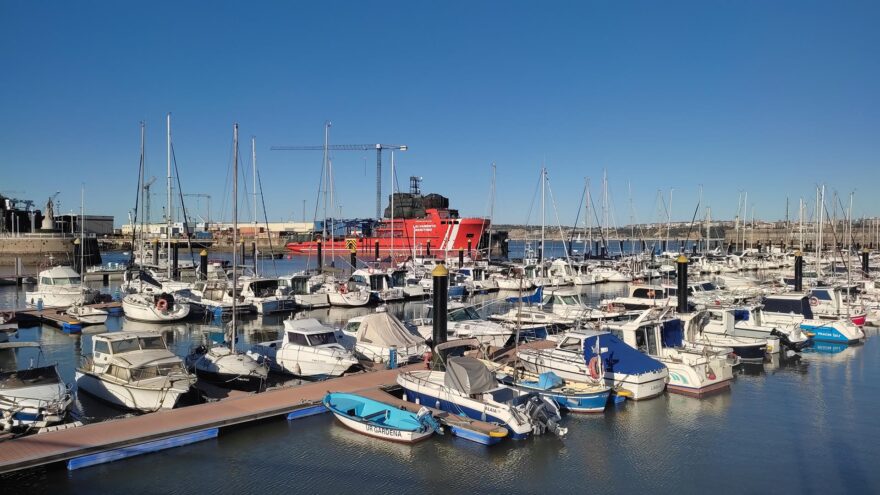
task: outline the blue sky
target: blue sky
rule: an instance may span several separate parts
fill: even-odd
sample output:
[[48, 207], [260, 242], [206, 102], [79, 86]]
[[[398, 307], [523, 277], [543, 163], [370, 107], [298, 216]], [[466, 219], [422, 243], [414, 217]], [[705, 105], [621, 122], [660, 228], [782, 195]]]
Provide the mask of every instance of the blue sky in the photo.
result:
[[[647, 2], [37, 2], [0, 0], [0, 190], [40, 201], [60, 190], [63, 211], [78, 207], [80, 182], [86, 184], [88, 212], [114, 215], [119, 225], [134, 205], [141, 119], [147, 122], [147, 174], [165, 180], [164, 114], [172, 111], [174, 142], [185, 192], [211, 194], [214, 214], [230, 201], [227, 184], [233, 122], [240, 123], [243, 153], [249, 157], [249, 138], [254, 135], [270, 219], [301, 219], [303, 198], [314, 209], [322, 153], [268, 151], [271, 145], [322, 143], [324, 120], [332, 120], [331, 143], [404, 143], [411, 149], [396, 156], [401, 186], [409, 175], [424, 176], [424, 189], [447, 195], [463, 215], [487, 215], [492, 161], [498, 165], [496, 222], [525, 223], [542, 163], [546, 163], [561, 222], [573, 222], [585, 177], [591, 177], [594, 197], [599, 198], [602, 170], [607, 169], [617, 224], [630, 221], [628, 183], [637, 221], [657, 220], [657, 190], [674, 188], [673, 217], [689, 220], [697, 201], [699, 184], [715, 218], [733, 218], [740, 191], [746, 191], [759, 219], [783, 218], [786, 197], [814, 199], [815, 184], [824, 183], [844, 196], [855, 190], [856, 215], [877, 215], [880, 201], [874, 192], [880, 178], [880, 52], [880, 2], [741, 1]], [[345, 217], [374, 214], [375, 153], [339, 152], [334, 155], [337, 197]], [[153, 210], [164, 204], [164, 192], [157, 186]], [[386, 167], [384, 193], [390, 185]]]

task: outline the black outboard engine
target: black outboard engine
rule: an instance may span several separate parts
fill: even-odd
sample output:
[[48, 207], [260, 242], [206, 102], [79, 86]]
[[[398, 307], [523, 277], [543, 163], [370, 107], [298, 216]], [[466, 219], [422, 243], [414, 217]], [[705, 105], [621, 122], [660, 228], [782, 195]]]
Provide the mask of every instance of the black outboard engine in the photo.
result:
[[795, 352], [800, 352], [804, 349], [812, 345], [812, 340], [808, 339], [802, 342], [795, 343], [790, 340], [787, 335], [781, 332], [774, 328], [770, 333], [773, 336], [779, 338], [780, 344], [786, 348]]
[[561, 419], [560, 411], [557, 405], [549, 399], [536, 395], [529, 398], [529, 400], [525, 405], [526, 412], [532, 423], [532, 431], [534, 435], [540, 435], [549, 431], [561, 437], [567, 434], [567, 428], [559, 427], [558, 423]]

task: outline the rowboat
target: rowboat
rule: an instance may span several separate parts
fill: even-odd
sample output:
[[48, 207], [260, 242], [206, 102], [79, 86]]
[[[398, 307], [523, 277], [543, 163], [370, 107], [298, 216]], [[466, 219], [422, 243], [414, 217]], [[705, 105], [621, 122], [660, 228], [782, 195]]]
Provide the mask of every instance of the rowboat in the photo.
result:
[[343, 425], [357, 432], [381, 439], [404, 443], [414, 443], [427, 438], [436, 431], [442, 432], [441, 428], [428, 409], [424, 407], [417, 413], [399, 409], [376, 400], [354, 394], [340, 393], [328, 393], [322, 401], [326, 408], [330, 410]]

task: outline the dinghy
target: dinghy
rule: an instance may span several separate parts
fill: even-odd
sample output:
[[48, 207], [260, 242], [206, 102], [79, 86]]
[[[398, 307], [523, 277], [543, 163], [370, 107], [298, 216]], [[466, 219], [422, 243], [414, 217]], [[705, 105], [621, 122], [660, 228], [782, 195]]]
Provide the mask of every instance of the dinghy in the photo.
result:
[[357, 432], [370, 436], [386, 440], [405, 443], [414, 443], [427, 438], [436, 431], [442, 434], [442, 428], [432, 415], [427, 407], [423, 407], [416, 413], [394, 407], [390, 405], [365, 397], [353, 394], [341, 393], [329, 393], [323, 398], [323, 403], [343, 425]]

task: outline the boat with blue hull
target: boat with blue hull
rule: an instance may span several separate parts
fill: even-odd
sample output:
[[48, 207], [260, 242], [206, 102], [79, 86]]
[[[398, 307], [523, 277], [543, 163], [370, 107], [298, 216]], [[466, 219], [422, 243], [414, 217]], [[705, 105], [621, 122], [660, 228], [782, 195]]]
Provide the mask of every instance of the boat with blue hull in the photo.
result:
[[[562, 437], [568, 430], [557, 425], [561, 418], [558, 406], [551, 400], [543, 398], [537, 393], [520, 391], [499, 383], [482, 361], [469, 357], [452, 357], [447, 360], [446, 371], [412, 371], [399, 374], [396, 381], [404, 390], [405, 400], [486, 422], [496, 423], [507, 428], [514, 439], [524, 439], [534, 434], [539, 435], [549, 431]], [[436, 351], [440, 351], [475, 339], [466, 339], [438, 345]]]
[[345, 426], [360, 433], [385, 440], [406, 443], [414, 443], [428, 438], [435, 432], [442, 433], [442, 428], [431, 414], [429, 408], [423, 407], [417, 414], [379, 401], [355, 394], [341, 393], [330, 393], [325, 396], [322, 403]]
[[506, 369], [495, 373], [500, 382], [513, 388], [527, 392], [535, 392], [544, 397], [554, 401], [560, 408], [573, 413], [601, 413], [605, 411], [611, 392], [611, 388], [603, 384], [593, 384], [582, 382], [566, 381], [551, 372], [546, 372], [536, 376], [521, 370]]
[[765, 325], [796, 326], [809, 335], [814, 342], [849, 344], [861, 342], [865, 337], [864, 331], [847, 318], [832, 320], [822, 320], [815, 318], [812, 308], [813, 303], [805, 294], [784, 294], [764, 297], [762, 314]]

